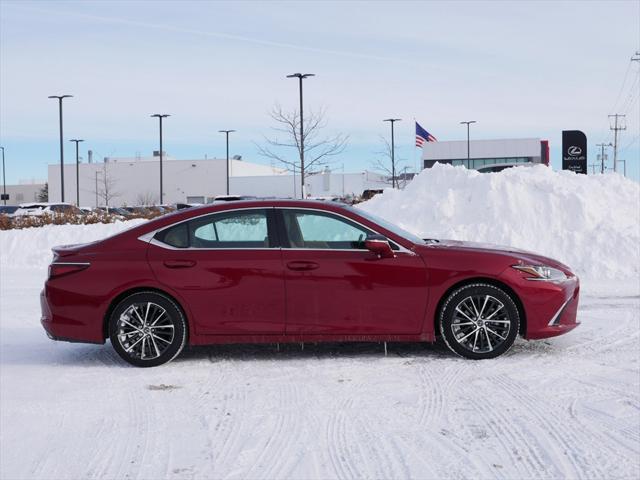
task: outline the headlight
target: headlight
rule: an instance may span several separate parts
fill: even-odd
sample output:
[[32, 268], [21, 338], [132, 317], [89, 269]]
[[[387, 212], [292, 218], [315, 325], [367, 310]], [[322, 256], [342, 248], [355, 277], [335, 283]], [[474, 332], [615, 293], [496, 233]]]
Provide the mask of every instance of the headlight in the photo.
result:
[[558, 282], [566, 280], [567, 278], [566, 274], [560, 270], [543, 265], [514, 265], [513, 268], [531, 275], [531, 277], [525, 277], [529, 280], [547, 281]]

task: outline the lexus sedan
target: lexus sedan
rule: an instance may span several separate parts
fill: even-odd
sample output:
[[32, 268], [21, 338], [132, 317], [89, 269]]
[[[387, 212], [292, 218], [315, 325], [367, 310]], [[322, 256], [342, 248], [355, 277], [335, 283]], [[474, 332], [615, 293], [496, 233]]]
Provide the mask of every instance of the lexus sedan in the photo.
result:
[[568, 267], [552, 259], [519, 250], [469, 242], [422, 239], [363, 210], [329, 202], [282, 200], [252, 200], [222, 203], [177, 211], [95, 243], [56, 247], [41, 299], [42, 325], [51, 339], [78, 342], [104, 343], [107, 338], [124, 361], [143, 367], [157, 366], [175, 358], [187, 344], [365, 341], [399, 341], [434, 342], [440, 336], [454, 353], [470, 359], [489, 359], [507, 352], [518, 335], [530, 340], [560, 335], [575, 328], [580, 282]]

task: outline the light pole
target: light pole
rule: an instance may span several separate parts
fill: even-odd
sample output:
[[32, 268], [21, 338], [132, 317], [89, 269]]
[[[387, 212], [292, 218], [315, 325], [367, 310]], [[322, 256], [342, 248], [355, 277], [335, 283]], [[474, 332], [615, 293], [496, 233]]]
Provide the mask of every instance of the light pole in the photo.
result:
[[301, 196], [304, 200], [305, 185], [304, 164], [304, 129], [303, 106], [303, 79], [310, 77], [315, 76], [315, 74], [308, 74], [295, 73], [287, 76], [287, 78], [299, 78], [299, 95], [300, 117], [300, 148], [301, 192]]
[[470, 169], [470, 127], [469, 129], [470, 124], [476, 123], [476, 121], [463, 121], [459, 123], [462, 124], [466, 124], [467, 128], [467, 169]]
[[159, 141], [160, 149], [159, 153], [160, 157], [160, 197], [159, 204], [162, 205], [163, 203], [163, 118], [169, 117], [169, 114], [152, 114], [151, 117], [155, 117], [159, 119]]
[[230, 190], [229, 189], [229, 137], [229, 133], [235, 132], [235, 130], [220, 130], [217, 132], [221, 133], [225, 133], [226, 135], [226, 195], [229, 195]]
[[5, 151], [4, 147], [0, 146], [0, 148], [2, 151], [2, 160], [3, 180], [3, 200], [5, 206], [6, 204], [6, 190], [5, 169]]
[[78, 207], [80, 206], [79, 201], [79, 143], [85, 141], [82, 139], [71, 139], [70, 141], [75, 143], [76, 155], [76, 206]]
[[391, 126], [391, 150], [392, 172], [392, 188], [396, 188], [395, 160], [395, 155], [394, 132], [394, 122], [402, 120], [398, 118], [390, 118], [382, 121], [386, 122], [390, 122]]
[[61, 201], [64, 202], [65, 201], [64, 192], [64, 158], [63, 135], [63, 109], [62, 104], [64, 98], [72, 98], [72, 95], [66, 95], [56, 96], [54, 95], [47, 98], [54, 99], [58, 99], [59, 105], [59, 129], [60, 137], [59, 141], [60, 143], [60, 161], [61, 183]]

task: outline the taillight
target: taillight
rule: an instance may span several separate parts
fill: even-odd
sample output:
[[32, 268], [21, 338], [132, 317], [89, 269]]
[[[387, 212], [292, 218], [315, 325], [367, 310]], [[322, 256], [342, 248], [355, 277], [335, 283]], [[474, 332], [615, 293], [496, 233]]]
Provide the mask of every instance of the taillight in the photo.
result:
[[89, 263], [79, 262], [55, 262], [49, 265], [49, 279], [81, 271], [89, 267], [90, 265]]

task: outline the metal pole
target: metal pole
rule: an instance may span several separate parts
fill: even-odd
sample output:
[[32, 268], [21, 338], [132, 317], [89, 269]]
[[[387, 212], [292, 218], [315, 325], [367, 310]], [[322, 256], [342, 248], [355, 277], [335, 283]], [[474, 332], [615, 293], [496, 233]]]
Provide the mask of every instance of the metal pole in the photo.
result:
[[299, 78], [299, 91], [300, 113], [300, 141], [301, 149], [300, 153], [301, 169], [301, 198], [304, 199], [305, 198], [304, 169], [304, 131], [303, 108], [303, 78], [301, 75]]
[[467, 160], [468, 160], [467, 164], [467, 168], [470, 169], [470, 126], [468, 122], [467, 124]]
[[74, 142], [75, 142], [76, 152], [76, 206], [80, 207], [79, 196], [79, 143], [85, 141], [81, 139], [72, 139], [69, 141]]
[[5, 206], [6, 204], [6, 189], [5, 168], [5, 151], [4, 147], [0, 147], [2, 151], [2, 160], [3, 180], [3, 200]]
[[226, 195], [229, 195], [229, 132], [225, 132], [226, 134]]
[[475, 123], [477, 122], [475, 121], [463, 121], [459, 123], [462, 124], [466, 124], [467, 128], [467, 169], [471, 169], [470, 150], [470, 124]]
[[162, 205], [163, 201], [163, 127], [162, 122], [163, 118], [162, 115], [159, 119], [159, 124], [160, 146], [159, 144], [160, 150], [160, 197], [159, 204]]
[[60, 164], [61, 186], [61, 201], [64, 202], [65, 201], [64, 190], [64, 157], [63, 134], [63, 108], [62, 104], [64, 98], [71, 98], [71, 95], [63, 95], [59, 96], [50, 96], [47, 98], [54, 99], [52, 98], [58, 99], [59, 105], [59, 129], [60, 157]]
[[229, 146], [229, 134], [236, 131], [234, 130], [219, 130], [219, 133], [225, 133], [226, 137], [226, 195], [230, 194], [230, 169]]
[[394, 134], [394, 123], [392, 120], [391, 125], [391, 144], [392, 150], [391, 148], [392, 158], [392, 188], [396, 188], [396, 184], [395, 163], [395, 155]]
[[163, 197], [163, 118], [169, 117], [169, 114], [154, 114], [150, 117], [155, 117], [159, 119], [159, 139], [160, 149], [159, 153], [160, 159], [160, 196], [159, 203], [161, 206], [164, 202]]
[[287, 75], [287, 78], [299, 78], [299, 95], [300, 117], [300, 164], [301, 198], [305, 198], [305, 177], [304, 172], [305, 168], [304, 161], [304, 128], [303, 105], [303, 79], [314, 76], [316, 74], [308, 74], [294, 73], [296, 74]]
[[389, 118], [389, 119], [382, 120], [386, 122], [390, 122], [391, 126], [391, 152], [392, 174], [392, 188], [396, 188], [396, 184], [397, 184], [396, 180], [395, 167], [395, 153], [394, 130], [394, 122], [402, 120], [398, 118]]

